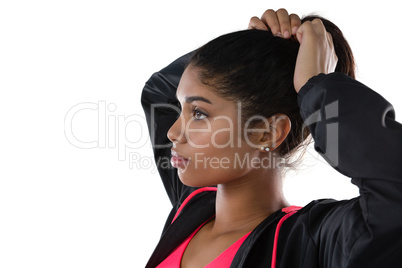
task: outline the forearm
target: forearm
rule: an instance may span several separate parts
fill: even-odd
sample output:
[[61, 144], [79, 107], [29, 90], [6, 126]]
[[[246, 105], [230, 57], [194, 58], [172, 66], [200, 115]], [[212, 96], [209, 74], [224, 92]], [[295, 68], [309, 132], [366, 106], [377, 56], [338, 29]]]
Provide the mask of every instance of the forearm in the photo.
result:
[[167, 132], [180, 114], [180, 110], [175, 95], [182, 74], [191, 54], [191, 52], [181, 57], [157, 73], [154, 73], [146, 83], [142, 93], [141, 101], [147, 121], [150, 136], [153, 148], [155, 160], [160, 175], [164, 184], [167, 193], [172, 203], [175, 204], [186, 187], [182, 184], [177, 175], [177, 171], [170, 164], [170, 154], [171, 143], [167, 137]]
[[402, 166], [400, 162], [402, 158], [402, 125], [394, 120], [395, 116], [392, 105], [381, 96], [364, 85], [345, 75], [338, 73], [327, 75], [322, 74], [311, 79], [299, 92], [299, 103], [301, 114], [315, 141], [315, 149], [337, 170], [348, 177], [357, 178], [381, 178], [388, 180], [402, 182]]

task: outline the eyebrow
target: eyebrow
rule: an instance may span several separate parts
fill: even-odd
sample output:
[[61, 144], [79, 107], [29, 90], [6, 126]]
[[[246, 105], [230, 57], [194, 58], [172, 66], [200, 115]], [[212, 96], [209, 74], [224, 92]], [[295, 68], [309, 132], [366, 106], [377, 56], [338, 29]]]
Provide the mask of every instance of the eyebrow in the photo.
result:
[[199, 96], [190, 96], [185, 98], [185, 102], [190, 103], [196, 101], [200, 101], [205, 102], [211, 104], [213, 103], [209, 100], [203, 97]]

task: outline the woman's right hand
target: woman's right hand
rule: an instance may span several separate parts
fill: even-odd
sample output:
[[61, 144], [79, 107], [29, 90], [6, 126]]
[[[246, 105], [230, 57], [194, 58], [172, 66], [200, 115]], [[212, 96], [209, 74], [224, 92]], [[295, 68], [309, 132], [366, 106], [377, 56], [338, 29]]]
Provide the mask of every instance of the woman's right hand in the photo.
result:
[[271, 9], [266, 10], [260, 18], [255, 16], [251, 18], [249, 24], [248, 29], [269, 30], [275, 36], [282, 37], [286, 39], [290, 38], [292, 35], [296, 35], [296, 32], [301, 25], [301, 21], [298, 15], [294, 14], [289, 15], [287, 10], [282, 8], [275, 11]]
[[297, 58], [294, 77], [294, 86], [297, 93], [307, 82], [311, 78], [321, 73], [327, 74], [335, 71], [336, 66], [338, 59], [335, 50], [331, 34], [327, 32], [321, 20], [319, 18], [312, 21], [305, 21], [297, 31], [296, 36], [300, 44], [300, 46]]

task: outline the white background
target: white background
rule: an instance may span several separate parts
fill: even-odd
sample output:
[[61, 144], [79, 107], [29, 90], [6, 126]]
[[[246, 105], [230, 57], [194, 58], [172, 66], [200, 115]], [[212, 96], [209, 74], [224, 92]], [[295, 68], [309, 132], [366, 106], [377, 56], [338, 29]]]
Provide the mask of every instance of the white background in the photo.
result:
[[[0, 267], [143, 267], [154, 249], [170, 208], [170, 204], [157, 174], [150, 163], [152, 156], [140, 100], [141, 91], [145, 82], [152, 74], [183, 54], [222, 34], [246, 28], [250, 17], [261, 14], [267, 9], [285, 7], [291, 12], [301, 15], [316, 12], [330, 19], [342, 29], [354, 52], [358, 66], [358, 79], [381, 94], [394, 105], [398, 121], [402, 107], [400, 79], [401, 44], [399, 4], [395, 1], [299, 1], [108, 1], [71, 0], [67, 1], [2, 1], [0, 5], [0, 121]], [[304, 205], [314, 199], [331, 197], [338, 199], [351, 198], [359, 193], [350, 183], [350, 179], [339, 174], [309, 149], [308, 158], [298, 173], [289, 174], [285, 187], [288, 200], [293, 204]], [[76, 147], [65, 137], [65, 119], [72, 107], [82, 103], [110, 105], [106, 113], [108, 122], [100, 118], [101, 127], [99, 148], [85, 149]], [[82, 141], [98, 140], [98, 110], [87, 110], [76, 114], [72, 126], [73, 134]], [[125, 140], [140, 148], [113, 148], [113, 142], [124, 145]], [[138, 159], [131, 167], [127, 156], [125, 161], [118, 152]], [[116, 135], [104, 140], [105, 131]], [[120, 128], [115, 128], [112, 122], [120, 119]], [[381, 141], [373, 140], [372, 147], [381, 146]]]

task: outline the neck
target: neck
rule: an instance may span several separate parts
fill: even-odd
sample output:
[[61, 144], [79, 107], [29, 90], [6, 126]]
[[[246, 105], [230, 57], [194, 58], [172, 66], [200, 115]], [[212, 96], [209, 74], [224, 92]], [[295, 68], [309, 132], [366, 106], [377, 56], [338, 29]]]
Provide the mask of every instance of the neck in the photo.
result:
[[260, 171], [255, 174], [248, 174], [248, 176], [226, 184], [218, 185], [216, 204], [216, 215], [213, 226], [213, 230], [217, 233], [224, 233], [240, 231], [251, 231], [268, 216], [274, 212], [289, 205], [284, 197], [282, 190], [282, 178], [278, 170], [264, 170], [262, 175]]

